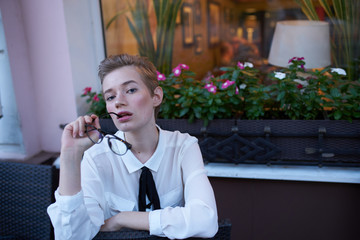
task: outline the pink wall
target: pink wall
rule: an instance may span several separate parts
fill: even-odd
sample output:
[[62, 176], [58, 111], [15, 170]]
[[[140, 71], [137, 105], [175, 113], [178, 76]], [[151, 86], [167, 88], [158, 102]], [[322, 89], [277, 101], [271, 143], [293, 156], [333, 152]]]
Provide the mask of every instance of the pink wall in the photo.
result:
[[0, 7], [2, 14], [8, 50], [11, 69], [23, 136], [27, 157], [31, 156], [42, 150], [56, 152], [60, 151], [61, 130], [58, 124], [69, 122], [76, 118], [76, 105], [72, 79], [69, 53], [62, 0], [29, 0], [0, 0]]

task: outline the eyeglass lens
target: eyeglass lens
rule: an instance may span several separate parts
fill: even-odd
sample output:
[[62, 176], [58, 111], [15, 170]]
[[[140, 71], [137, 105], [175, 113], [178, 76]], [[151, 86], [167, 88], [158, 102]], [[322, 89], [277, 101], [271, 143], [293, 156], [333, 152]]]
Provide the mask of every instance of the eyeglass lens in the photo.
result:
[[87, 129], [86, 133], [89, 139], [95, 144], [99, 144], [105, 138], [107, 138], [109, 148], [116, 154], [119, 155], [124, 155], [127, 151], [130, 148], [125, 144], [126, 143], [119, 138], [118, 138], [114, 135], [109, 134], [105, 136], [103, 135], [105, 134], [100, 131], [95, 127], [91, 125], [87, 125]]
[[102, 133], [98, 131], [98, 129], [91, 125], [86, 125], [87, 128], [86, 133], [89, 139], [95, 144], [96, 144], [100, 143], [103, 139], [104, 137]]
[[113, 136], [109, 135], [106, 136], [106, 137], [108, 140], [108, 144], [110, 148], [114, 153], [119, 155], [123, 155], [127, 152], [128, 148], [124, 142], [118, 139]]

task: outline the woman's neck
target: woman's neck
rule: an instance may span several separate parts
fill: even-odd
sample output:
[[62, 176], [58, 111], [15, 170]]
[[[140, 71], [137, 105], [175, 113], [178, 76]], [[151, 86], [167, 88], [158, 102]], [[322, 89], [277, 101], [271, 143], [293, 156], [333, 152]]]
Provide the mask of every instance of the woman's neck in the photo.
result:
[[132, 144], [131, 152], [138, 158], [140, 162], [144, 163], [151, 158], [157, 147], [159, 139], [159, 131], [155, 124], [153, 126], [148, 128], [147, 130], [132, 132], [128, 132], [124, 133], [124, 137], [126, 141]]

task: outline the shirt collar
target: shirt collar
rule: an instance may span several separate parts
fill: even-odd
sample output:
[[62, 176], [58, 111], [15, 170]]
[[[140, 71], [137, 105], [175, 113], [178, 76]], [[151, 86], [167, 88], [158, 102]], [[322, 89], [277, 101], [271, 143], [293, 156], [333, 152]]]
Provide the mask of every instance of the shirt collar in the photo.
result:
[[[163, 157], [165, 146], [166, 140], [165, 142], [164, 136], [165, 136], [162, 129], [161, 130], [159, 126], [156, 127], [159, 129], [159, 141], [155, 151], [151, 158], [143, 164], [139, 161], [131, 151], [127, 151], [127, 153], [121, 157], [123, 162], [127, 169], [130, 174], [139, 170], [143, 167], [145, 166], [156, 173], [158, 170]], [[124, 139], [124, 132], [118, 131], [115, 135], [123, 139]]]

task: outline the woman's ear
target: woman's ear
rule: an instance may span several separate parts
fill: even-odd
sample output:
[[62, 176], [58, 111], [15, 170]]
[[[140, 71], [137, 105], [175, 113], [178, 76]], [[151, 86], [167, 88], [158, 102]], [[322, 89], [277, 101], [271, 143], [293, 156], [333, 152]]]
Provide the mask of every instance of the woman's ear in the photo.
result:
[[159, 86], [155, 88], [153, 97], [153, 101], [154, 107], [155, 107], [159, 106], [162, 102], [163, 98], [163, 91], [161, 87]]

